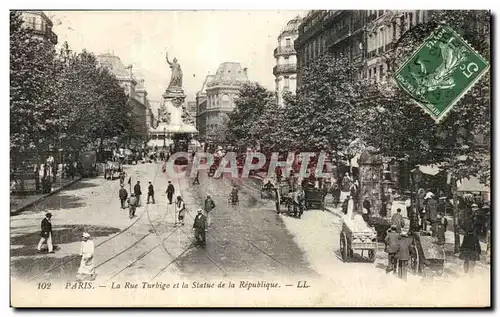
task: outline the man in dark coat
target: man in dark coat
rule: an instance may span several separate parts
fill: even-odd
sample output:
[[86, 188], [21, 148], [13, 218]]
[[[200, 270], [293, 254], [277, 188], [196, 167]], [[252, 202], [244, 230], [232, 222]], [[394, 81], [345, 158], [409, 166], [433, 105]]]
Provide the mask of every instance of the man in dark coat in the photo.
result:
[[126, 208], [125, 203], [128, 197], [128, 193], [124, 187], [123, 183], [122, 185], [121, 183], [121, 187], [119, 191], [119, 197], [121, 204], [121, 208], [124, 209]]
[[437, 216], [437, 243], [441, 245], [444, 245], [445, 243], [445, 235], [447, 228], [448, 222], [446, 218], [443, 215], [439, 214]]
[[438, 202], [433, 195], [432, 195], [427, 202], [426, 209], [426, 213], [431, 225], [431, 231], [433, 232], [433, 236], [435, 236], [436, 232], [436, 228], [437, 222], [436, 224], [437, 214]]
[[46, 242], [48, 247], [48, 252], [50, 253], [54, 253], [53, 249], [52, 238], [52, 226], [51, 222], [52, 214], [50, 213], [46, 213], [46, 217], [41, 221], [41, 232], [40, 234], [41, 238], [38, 244], [37, 249], [40, 253], [41, 252], [41, 248], [43, 243]]
[[459, 258], [464, 261], [464, 271], [466, 274], [470, 271], [473, 272], [475, 267], [475, 262], [480, 260], [481, 249], [478, 236], [475, 231], [473, 226], [469, 226], [467, 229], [463, 239], [462, 244], [460, 248], [460, 253]]
[[215, 204], [213, 200], [210, 195], [211, 194], [207, 194], [207, 197], [204, 202], [204, 207], [207, 219], [207, 225], [210, 226], [211, 224], [211, 215], [210, 217], [211, 211], [215, 208]]
[[407, 279], [408, 263], [410, 259], [410, 255], [412, 251], [411, 245], [413, 240], [408, 236], [406, 232], [401, 232], [400, 236], [398, 240], [396, 255], [398, 262], [398, 277], [405, 280]]
[[199, 171], [197, 171], [194, 179], [192, 184], [194, 185], [198, 185], [200, 184], [199, 177]]
[[397, 230], [396, 226], [392, 225], [390, 229], [388, 231], [385, 240], [385, 250], [388, 254], [388, 265], [386, 269], [387, 274], [388, 273], [392, 271], [394, 275], [395, 274], [397, 273], [397, 266], [396, 253], [398, 249], [398, 246], [399, 234]]
[[152, 203], [155, 204], [154, 192], [154, 188], [151, 182], [149, 182], [148, 190], [147, 203], [148, 204], [149, 204], [150, 196], [152, 199]]
[[397, 213], [392, 216], [391, 221], [391, 225], [395, 226], [398, 233], [400, 233], [402, 228], [406, 227], [405, 226], [405, 224], [403, 216], [401, 214], [401, 210], [399, 207], [397, 210]]
[[134, 193], [136, 197], [137, 201], [137, 207], [140, 207], [141, 205], [141, 197], [142, 193], [141, 190], [140, 181], [137, 181], [136, 185], [134, 187]]
[[168, 184], [166, 192], [168, 200], [169, 200], [169, 204], [172, 204], [173, 196], [175, 191], [174, 187], [171, 183], [171, 181], [168, 181]]
[[206, 245], [207, 220], [207, 219], [202, 213], [202, 209], [198, 209], [197, 214], [197, 215], [194, 220], [193, 227], [194, 232], [195, 230], [195, 237], [197, 241], [203, 245]]

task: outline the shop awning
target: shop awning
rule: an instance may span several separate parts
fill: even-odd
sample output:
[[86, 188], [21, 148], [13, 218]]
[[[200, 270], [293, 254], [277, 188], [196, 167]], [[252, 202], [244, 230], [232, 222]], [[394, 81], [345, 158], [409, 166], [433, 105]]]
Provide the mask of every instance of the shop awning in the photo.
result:
[[195, 126], [189, 125], [167, 125], [165, 126], [161, 125], [156, 128], [151, 128], [149, 132], [152, 133], [158, 134], [167, 133], [198, 133], [198, 132]]
[[423, 165], [419, 166], [419, 170], [421, 173], [433, 176], [437, 175], [442, 170], [437, 166], [439, 165]]
[[472, 177], [462, 179], [462, 180], [457, 182], [457, 191], [462, 192], [490, 192], [490, 188], [480, 183], [478, 178], [476, 177], [470, 176]]

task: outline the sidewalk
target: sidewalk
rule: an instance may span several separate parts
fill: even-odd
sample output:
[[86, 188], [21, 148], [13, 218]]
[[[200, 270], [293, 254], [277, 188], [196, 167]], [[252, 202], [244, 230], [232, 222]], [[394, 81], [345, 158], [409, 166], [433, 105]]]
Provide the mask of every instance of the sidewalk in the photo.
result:
[[[455, 241], [454, 236], [454, 232], [449, 230], [445, 234], [445, 249], [446, 253], [450, 255], [454, 253], [454, 245]], [[336, 217], [340, 218], [344, 215], [341, 210], [341, 207], [334, 208], [333, 206], [328, 206], [328, 203], [325, 209]], [[484, 263], [486, 262], [486, 256], [487, 244], [481, 241], [480, 240], [481, 252], [481, 262]], [[406, 224], [409, 224], [409, 218], [404, 217]], [[460, 243], [462, 242], [464, 235], [460, 234]], [[454, 257], [454, 259], [458, 259], [458, 256]]]
[[51, 193], [42, 194], [21, 196], [22, 195], [10, 195], [10, 215], [16, 215], [20, 213], [24, 210], [45, 199], [45, 198], [57, 193], [62, 190], [75, 183], [82, 179], [80, 177], [76, 177], [72, 180], [71, 178], [60, 179], [62, 178], [56, 178], [56, 181], [53, 185]]

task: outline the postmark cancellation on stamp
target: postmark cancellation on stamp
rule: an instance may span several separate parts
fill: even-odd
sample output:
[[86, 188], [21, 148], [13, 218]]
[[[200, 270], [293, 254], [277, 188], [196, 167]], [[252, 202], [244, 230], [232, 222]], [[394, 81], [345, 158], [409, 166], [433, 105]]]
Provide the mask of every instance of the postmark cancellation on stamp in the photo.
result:
[[433, 32], [415, 52], [400, 68], [395, 74], [394, 79], [399, 86], [438, 123], [443, 120], [451, 109], [487, 71], [489, 67], [488, 62], [473, 49], [464, 39], [448, 26], [440, 26]]

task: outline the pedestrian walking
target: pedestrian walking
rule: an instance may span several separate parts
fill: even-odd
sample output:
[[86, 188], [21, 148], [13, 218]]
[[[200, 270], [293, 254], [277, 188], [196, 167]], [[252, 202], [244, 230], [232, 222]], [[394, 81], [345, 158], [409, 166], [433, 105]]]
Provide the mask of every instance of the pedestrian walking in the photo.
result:
[[94, 242], [90, 238], [90, 234], [85, 231], [82, 235], [82, 240], [80, 252], [81, 260], [80, 266], [77, 273], [77, 279], [80, 281], [95, 280], [94, 250]]
[[148, 204], [149, 204], [150, 198], [151, 196], [152, 200], [152, 203], [155, 204], [154, 192], [154, 188], [151, 182], [149, 182], [148, 190], [147, 203]]
[[40, 253], [41, 252], [41, 248], [43, 243], [46, 243], [48, 248], [48, 253], [54, 253], [53, 249], [52, 238], [52, 226], [51, 221], [52, 215], [49, 211], [49, 213], [46, 213], [46, 217], [41, 221], [41, 232], [40, 234], [41, 238], [38, 244], [37, 249]]
[[199, 185], [200, 184], [199, 177], [199, 171], [197, 171], [195, 177], [193, 181], [193, 185], [197, 185], [195, 184]]
[[168, 184], [166, 192], [168, 200], [169, 200], [169, 204], [172, 204], [173, 196], [175, 192], [175, 188], [174, 187], [172, 183], [171, 185], [171, 181], [168, 181]]
[[181, 196], [177, 196], [176, 207], [176, 212], [178, 216], [178, 224], [176, 221], [176, 226], [177, 224], [183, 226], [184, 226], [184, 219], [186, 211], [185, 204]]
[[204, 202], [204, 207], [206, 215], [207, 221], [207, 225], [210, 226], [211, 224], [211, 217], [210, 215], [212, 211], [215, 207], [215, 204], [210, 194], [207, 194], [207, 197]]
[[467, 274], [474, 271], [475, 266], [476, 262], [480, 260], [481, 249], [478, 236], [475, 231], [473, 226], [468, 226], [461, 245], [459, 258], [464, 261], [464, 273]]
[[394, 214], [391, 219], [391, 225], [393, 225], [395, 226], [398, 233], [400, 233], [402, 228], [406, 227], [405, 226], [404, 218], [403, 217], [401, 213], [401, 209], [399, 208], [397, 208], [397, 213]]
[[202, 209], [198, 209], [197, 214], [197, 215], [194, 220], [193, 227], [194, 232], [195, 230], [195, 238], [197, 242], [204, 246], [206, 245], [207, 220], [205, 216], [202, 213]]
[[138, 200], [134, 193], [132, 193], [128, 199], [129, 213], [129, 217], [131, 220], [134, 216], [135, 218], [135, 213], [137, 205]]
[[136, 185], [134, 187], [134, 193], [136, 197], [137, 201], [137, 207], [140, 207], [141, 205], [141, 197], [142, 193], [141, 190], [140, 181], [137, 181]]
[[120, 185], [123, 186], [125, 182], [126, 174], [123, 170], [121, 173], [120, 171]]
[[119, 197], [121, 205], [121, 208], [124, 209], [126, 208], [125, 204], [128, 197], [128, 193], [124, 187], [123, 183], [122, 185], [121, 183], [121, 187], [119, 191]]
[[393, 272], [393, 274], [397, 274], [397, 266], [396, 253], [398, 249], [398, 246], [399, 234], [396, 227], [397, 226], [391, 225], [390, 229], [387, 232], [387, 234], [385, 240], [385, 252], [388, 253], [388, 264], [386, 269], [386, 273]]
[[400, 234], [398, 241], [396, 254], [396, 258], [398, 261], [398, 278], [405, 280], [407, 279], [408, 263], [410, 259], [410, 255], [411, 251], [410, 246], [413, 240], [408, 236], [407, 232], [403, 231]]

